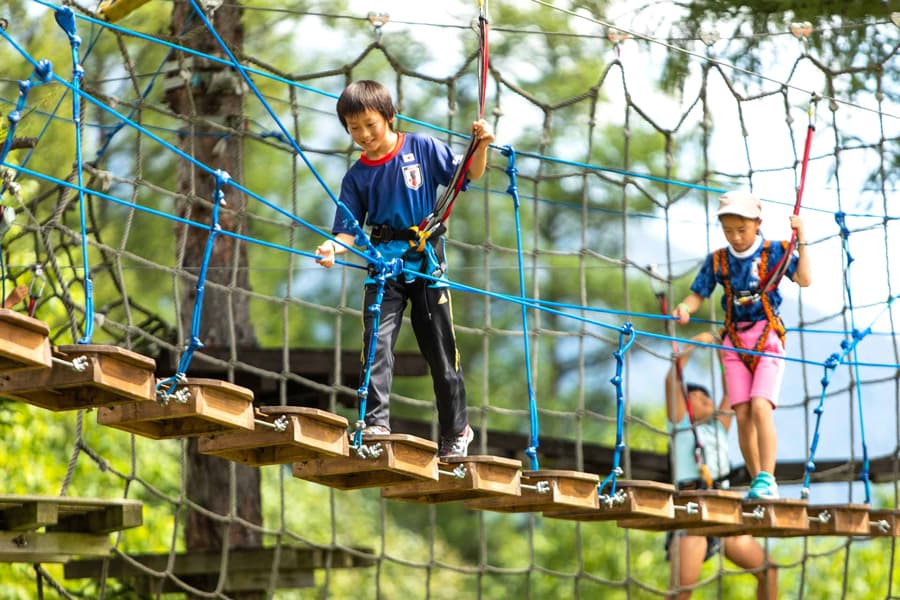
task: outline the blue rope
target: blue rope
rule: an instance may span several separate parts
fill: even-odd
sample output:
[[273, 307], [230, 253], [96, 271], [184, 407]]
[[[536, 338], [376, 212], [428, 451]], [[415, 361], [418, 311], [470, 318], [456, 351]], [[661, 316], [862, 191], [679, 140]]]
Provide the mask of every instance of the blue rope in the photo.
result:
[[76, 172], [81, 233], [82, 257], [84, 278], [85, 310], [84, 333], [82, 338], [78, 340], [78, 344], [90, 344], [93, 333], [94, 322], [93, 284], [90, 278], [88, 247], [88, 239], [83, 174], [83, 160], [80, 103], [81, 105], [80, 84], [85, 72], [79, 61], [79, 51], [82, 41], [77, 34], [74, 12], [67, 5], [56, 9], [54, 18], [61, 29], [66, 33], [70, 44], [73, 69], [72, 82], [73, 119], [75, 130], [76, 162]]
[[178, 384], [186, 382], [186, 373], [195, 351], [204, 347], [200, 337], [200, 331], [206, 279], [215, 239], [222, 230], [219, 221], [220, 206], [225, 205], [225, 196], [222, 188], [230, 178], [229, 173], [217, 169], [213, 194], [211, 220], [208, 228], [209, 233], [202, 262], [198, 275], [193, 313], [190, 339], [185, 351], [181, 357], [176, 374], [159, 382], [156, 387], [157, 395], [164, 403], [168, 403], [169, 398], [173, 395]]
[[378, 335], [380, 328], [382, 306], [384, 291], [387, 279], [396, 277], [404, 271], [402, 259], [396, 258], [389, 261], [380, 261], [369, 265], [369, 273], [376, 286], [376, 296], [372, 303], [364, 309], [373, 314], [373, 322], [369, 344], [360, 384], [357, 393], [359, 409], [359, 415], [354, 434], [354, 446], [358, 449], [362, 447], [362, 431], [365, 426], [365, 416], [367, 408], [368, 387], [370, 382], [372, 365], [374, 361], [378, 342]]
[[[227, 60], [142, 33], [84, 15], [77, 13], [76, 18], [84, 20], [93, 24], [172, 49], [206, 59], [214, 63], [236, 68], [247, 81], [246, 73], [258, 75], [279, 83], [330, 98], [337, 99], [337, 94], [328, 92], [257, 69], [241, 65], [234, 60]], [[609, 172], [627, 177], [641, 179], [685, 188], [714, 193], [723, 193], [726, 189], [676, 180], [610, 167], [600, 166], [527, 152], [519, 152], [519, 155], [564, 165], [603, 172]], [[466, 139], [468, 135], [450, 130], [406, 116], [397, 114], [398, 119], [436, 131]], [[56, 9], [58, 5], [44, 0], [31, 0], [37, 4]], [[853, 216], [884, 219], [883, 215], [849, 213]], [[829, 211], [812, 207], [807, 209], [822, 212]], [[766, 200], [777, 204], [794, 205], [789, 203]], [[283, 139], [294, 141], [288, 133]]]
[[[246, 69], [237, 59], [195, 0], [190, 0], [193, 8], [230, 60], [229, 66], [235, 68], [240, 74], [260, 103], [273, 120], [286, 140], [288, 140], [296, 153], [303, 160], [310, 172], [328, 195], [337, 208], [345, 216], [345, 221], [355, 233], [356, 243], [365, 246], [370, 260], [379, 263], [383, 262], [383, 258], [348, 207], [338, 199], [312, 164], [300, 146], [282, 122], [258, 89], [248, 74]], [[384, 270], [388, 265], [379, 264], [379, 270]]]
[[[858, 336], [855, 321], [855, 313], [850, 284], [851, 266], [854, 260], [849, 250], [849, 241], [850, 231], [846, 224], [846, 214], [839, 210], [834, 216], [835, 221], [839, 227], [842, 244], [842, 250], [845, 257], [844, 274], [844, 285], [847, 297], [854, 342], [851, 346], [854, 364], [858, 359], [857, 345], [862, 336]], [[862, 400], [862, 393], [859, 369], [858, 364], [853, 365], [860, 426], [861, 443], [863, 456], [860, 478], [864, 482], [865, 500], [866, 505], [871, 502], [871, 488], [869, 476], [869, 462], [868, 451], [865, 433], [865, 424]]]
[[[0, 162], [5, 162], [10, 151], [17, 126], [22, 117], [22, 112], [25, 108], [29, 92], [34, 86], [49, 83], [52, 79], [52, 64], [47, 58], [36, 62], [30, 61], [34, 66], [32, 73], [27, 80], [18, 80], [19, 92], [15, 108], [6, 116], [9, 123], [6, 139], [0, 153]], [[7, 37], [6, 31], [0, 28], [0, 35]]]
[[620, 329], [618, 341], [618, 348], [613, 355], [616, 361], [616, 371], [610, 382], [615, 386], [617, 411], [616, 422], [616, 438], [612, 468], [610, 473], [598, 487], [598, 493], [603, 496], [603, 490], [609, 485], [609, 498], [613, 498], [616, 494], [616, 480], [623, 472], [620, 466], [621, 456], [625, 448], [623, 439], [624, 419], [624, 404], [623, 371], [625, 354], [637, 338], [630, 322], [626, 322]]
[[[525, 367], [527, 384], [530, 419], [530, 442], [524, 453], [530, 458], [531, 470], [535, 471], [539, 469], [537, 450], [539, 446], [539, 420], [531, 366], [528, 318], [526, 306], [523, 302], [520, 306], [521, 312]], [[508, 157], [508, 165], [505, 171], [509, 179], [509, 185], [506, 190], [513, 200], [515, 220], [520, 298], [526, 298], [520, 214], [520, 203], [517, 185], [517, 167], [515, 166], [516, 152], [512, 146], [505, 146], [502, 151], [503, 155]]]

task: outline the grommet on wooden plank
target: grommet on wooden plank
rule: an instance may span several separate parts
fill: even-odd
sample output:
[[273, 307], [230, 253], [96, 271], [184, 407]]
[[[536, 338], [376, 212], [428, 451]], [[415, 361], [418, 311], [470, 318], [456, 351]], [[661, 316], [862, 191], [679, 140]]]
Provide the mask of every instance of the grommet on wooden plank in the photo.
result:
[[152, 400], [155, 394], [155, 360], [138, 353], [111, 345], [84, 345], [77, 344], [60, 346], [55, 349], [51, 368], [13, 373], [0, 378], [0, 395], [8, 396], [53, 411], [95, 408], [139, 401]]
[[869, 530], [868, 535], [875, 537], [895, 537], [900, 536], [900, 511], [893, 509], [875, 509], [869, 511]]
[[626, 519], [646, 518], [655, 520], [670, 521], [674, 518], [675, 511], [673, 502], [674, 486], [662, 482], [635, 480], [617, 480], [616, 491], [612, 498], [608, 495], [599, 495], [597, 505], [590, 509], [557, 511], [544, 511], [544, 516], [551, 518], [582, 521], [604, 521]]
[[154, 400], [101, 408], [97, 416], [98, 423], [154, 439], [164, 439], [196, 436], [218, 432], [234, 430], [254, 430], [253, 394], [249, 389], [224, 381], [209, 379], [188, 379], [183, 383], [178, 384], [189, 392], [183, 395], [185, 402], [171, 400], [165, 405]]
[[49, 329], [46, 323], [23, 314], [5, 308], [0, 310], [0, 373], [11, 373], [26, 369], [50, 368], [52, 364], [51, 348], [49, 340]]
[[466, 501], [463, 506], [473, 509], [508, 513], [556, 511], [577, 508], [589, 509], [598, 507], [597, 487], [599, 483], [599, 475], [565, 470], [522, 471], [520, 484], [521, 492], [519, 496], [499, 496]]
[[[65, 562], [74, 556], [107, 556], [112, 548], [109, 533], [140, 526], [142, 522], [142, 505], [139, 501], [73, 498], [67, 497], [1, 495], [0, 500], [0, 562]], [[42, 528], [46, 531], [36, 531]]]
[[312, 458], [293, 463], [292, 470], [294, 477], [345, 490], [390, 486], [411, 481], [438, 479], [437, 445], [432, 441], [405, 434], [366, 436], [360, 449], [350, 448], [348, 457], [322, 457]]
[[774, 499], [759, 499], [757, 500], [743, 500], [742, 505], [742, 523], [738, 525], [726, 525], [707, 527], [697, 527], [691, 530], [691, 534], [702, 535], [727, 536], [747, 534], [762, 537], [776, 537], [780, 534], [794, 532], [790, 535], [809, 535], [809, 521], [807, 512], [808, 504], [806, 500]]
[[198, 448], [200, 453], [214, 455], [250, 466], [259, 466], [290, 463], [296, 461], [321, 456], [348, 456], [347, 418], [315, 408], [288, 406], [269, 406], [257, 408], [255, 430], [217, 433], [199, 438]]
[[440, 503], [498, 496], [520, 496], [521, 461], [488, 455], [477, 455], [465, 457], [454, 457], [445, 459], [439, 463], [439, 479], [435, 481], [412, 482], [383, 488], [380, 495], [385, 498], [414, 502], [429, 503]]

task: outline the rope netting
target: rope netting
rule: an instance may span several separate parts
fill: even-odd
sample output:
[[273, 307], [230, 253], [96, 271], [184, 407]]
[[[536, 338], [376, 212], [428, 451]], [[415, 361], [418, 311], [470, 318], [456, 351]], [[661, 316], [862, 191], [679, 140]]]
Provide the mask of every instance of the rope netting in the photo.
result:
[[[512, 432], [537, 467], [587, 471], [600, 447], [615, 469], [599, 474], [606, 485], [634, 473], [633, 451], [665, 454], [671, 435], [665, 424], [664, 381], [673, 348], [722, 325], [718, 301], [708, 301], [690, 327], [674, 329], [659, 309], [658, 285], [672, 307], [685, 293], [703, 258], [725, 244], [714, 213], [720, 193], [749, 188], [764, 199], [763, 230], [769, 239], [791, 239], [788, 219], [800, 197], [815, 280], [804, 292], [784, 281], [787, 365], [777, 419], [780, 461], [800, 466], [780, 481], [783, 497], [900, 508], [895, 480], [900, 479], [900, 357], [894, 320], [897, 223], [895, 150], [900, 134], [897, 80], [898, 29], [887, 14], [845, 20], [833, 29], [786, 23], [782, 29], [754, 30], [734, 17], [730, 38], [699, 29], [664, 38], [656, 33], [684, 16], [675, 5], [613, 23], [537, 1], [492, 4], [486, 114], [497, 134], [487, 174], [456, 200], [447, 236], [454, 315], [475, 438], [471, 453], [496, 454]], [[456, 19], [418, 20], [372, 12], [366, 17], [247, 2], [153, 2], [114, 25], [95, 18], [91, 7], [36, 1], [13, 7], [0, 44], [3, 194], [2, 298], [22, 284], [31, 288], [26, 310], [50, 325], [52, 341], [113, 344], [168, 361], [171, 387], [198, 365], [253, 388], [257, 404], [312, 404], [355, 420], [358, 365], [346, 355], [360, 352], [361, 291], [373, 254], [356, 250], [340, 270], [321, 270], [312, 251], [329, 234], [341, 176], [359, 155], [333, 114], [336, 97], [350, 80], [379, 79], [393, 92], [403, 130], [429, 133], [463, 153], [479, 103], [478, 3], [458, 3]], [[377, 490], [342, 492], [291, 477], [290, 466], [261, 468], [262, 524], [250, 522], [238, 510], [245, 492], [232, 466], [225, 490], [231, 510], [222, 515], [196, 503], [187, 492], [189, 442], [150, 440], [99, 426], [88, 412], [57, 414], [14, 402], [3, 402], [5, 493], [119, 496], [143, 500], [145, 527], [118, 533], [114, 554], [150, 580], [202, 598], [231, 598], [228, 535], [215, 573], [202, 583], [175, 574], [189, 513], [199, 513], [228, 530], [245, 528], [276, 552], [259, 588], [279, 597], [664, 597], [670, 585], [660, 534], [544, 518], [383, 500]], [[893, 597], [894, 538], [801, 538], [765, 540], [786, 597]], [[60, 567], [0, 566], [0, 579], [24, 590], [51, 588], [66, 597], [116, 597], [134, 583], [103, 570], [92, 581], [67, 579]], [[390, 402], [396, 424], [420, 422], [437, 432], [429, 376], [396, 376]], [[706, 563], [696, 595], [755, 598], [753, 576], [719, 557]], [[312, 580], [286, 585], [280, 553], [294, 547], [327, 551]], [[705, 348], [686, 375], [721, 394], [713, 352]], [[862, 51], [845, 61], [815, 39], [852, 39]], [[243, 47], [229, 47], [218, 34], [243, 19]], [[743, 67], [723, 58], [749, 43], [757, 60]], [[409, 327], [403, 328], [398, 364], [418, 351]], [[545, 455], [540, 439], [571, 444], [565, 456]], [[25, 450], [53, 457], [58, 469], [38, 467]], [[316, 351], [326, 351], [325, 367], [300, 363]], [[742, 465], [735, 432], [730, 433], [732, 464]], [[199, 106], [185, 90], [199, 89], [211, 103]], [[149, 552], [171, 557], [162, 565], [141, 559]], [[816, 130], [804, 161], [804, 139], [811, 124]], [[173, 7], [184, 19], [169, 30]]]

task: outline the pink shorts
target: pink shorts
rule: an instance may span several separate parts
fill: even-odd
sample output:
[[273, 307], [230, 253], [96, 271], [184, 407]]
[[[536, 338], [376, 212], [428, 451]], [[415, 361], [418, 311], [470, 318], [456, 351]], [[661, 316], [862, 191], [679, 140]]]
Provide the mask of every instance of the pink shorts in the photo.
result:
[[[766, 354], [776, 356], [760, 356], [755, 372], [751, 372], [741, 359], [741, 353], [725, 351], [722, 359], [724, 367], [730, 406], [749, 402], [751, 398], [759, 397], [768, 400], [773, 407], [777, 407], [785, 364], [782, 358], [785, 353], [783, 345], [777, 333], [771, 329], [761, 351]], [[755, 323], [749, 330], [737, 332], [738, 339], [742, 348], [752, 350], [767, 324], [764, 320]], [[727, 334], [723, 341], [723, 346], [734, 348]], [[738, 323], [739, 329], [747, 323]]]

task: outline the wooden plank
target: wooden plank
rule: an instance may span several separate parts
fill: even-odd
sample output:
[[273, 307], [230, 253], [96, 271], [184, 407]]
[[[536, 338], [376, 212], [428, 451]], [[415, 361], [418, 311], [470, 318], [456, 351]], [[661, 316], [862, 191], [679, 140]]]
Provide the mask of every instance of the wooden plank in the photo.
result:
[[[0, 310], [0, 373], [11, 374], [24, 371], [31, 372], [36, 369], [49, 369], [52, 364], [52, 356], [49, 338], [49, 328], [44, 322], [5, 308]], [[4, 390], [0, 388], [0, 394]]]
[[655, 518], [628, 518], [617, 523], [621, 527], [626, 528], [664, 531], [721, 525], [737, 525], [742, 523], [742, 493], [721, 490], [691, 490], [678, 492], [673, 498], [674, 518], [669, 519]]
[[[222, 592], [227, 593], [242, 591], [263, 591], [268, 590], [274, 563], [278, 561], [278, 572], [275, 584], [276, 589], [308, 587], [313, 584], [315, 570], [329, 568], [366, 568], [376, 564], [371, 549], [311, 549], [283, 546], [279, 548], [261, 548], [231, 549], [228, 554], [228, 574]], [[146, 571], [134, 565], [132, 561], [154, 571], [165, 572], [168, 568], [170, 556], [166, 554], [129, 555], [129, 559], [114, 557], [106, 561], [94, 559], [69, 561], [64, 567], [64, 578], [69, 579], [95, 578], [106, 569], [108, 577], [130, 582], [143, 594], [164, 593], [184, 591], [171, 581], [147, 575]], [[218, 584], [218, 575], [222, 566], [222, 552], [217, 550], [175, 554], [171, 573], [189, 585], [203, 589], [212, 589]]]
[[794, 532], [798, 535], [808, 535], [809, 523], [807, 511], [808, 503], [803, 500], [779, 499], [761, 500], [743, 500], [742, 505], [742, 521], [740, 525], [725, 525], [706, 527], [698, 527], [691, 530], [693, 534], [702, 535], [726, 536], [747, 534], [765, 537]]
[[137, 501], [127, 501], [105, 506], [101, 508], [84, 512], [74, 512], [61, 517], [56, 525], [49, 527], [48, 531], [58, 531], [106, 534], [140, 526], [143, 524], [142, 515], [142, 504]]
[[226, 432], [203, 437], [199, 440], [198, 451], [251, 466], [258, 466], [289, 463], [319, 456], [348, 456], [347, 419], [315, 408], [295, 407], [261, 407], [258, 412], [256, 418], [272, 425], [279, 417], [287, 419], [287, 428], [283, 431], [276, 431], [273, 427], [257, 423], [253, 431]]
[[522, 471], [521, 480], [521, 494], [517, 496], [501, 496], [465, 501], [464, 506], [474, 509], [508, 513], [525, 512], [538, 512], [560, 510], [567, 508], [596, 508], [598, 504], [597, 488], [600, 476], [575, 471], [555, 470]]
[[55, 354], [62, 360], [71, 361], [82, 356], [87, 357], [87, 367], [82, 371], [77, 371], [67, 364], [53, 363], [52, 368], [45, 370], [14, 373], [0, 381], [0, 393], [49, 410], [58, 411], [100, 407], [144, 400], [152, 400], [155, 396], [155, 363], [152, 359], [131, 351], [111, 345], [67, 345], [58, 347]]
[[551, 518], [582, 521], [606, 521], [644, 517], [659, 520], [671, 520], [674, 516], [674, 505], [673, 500], [674, 486], [658, 482], [637, 480], [617, 480], [616, 491], [611, 498], [609, 493], [599, 496], [597, 505], [587, 508], [544, 511], [544, 516]]
[[345, 490], [387, 486], [423, 479], [438, 480], [437, 445], [431, 441], [404, 434], [391, 434], [367, 437], [364, 441], [364, 447], [380, 455], [363, 458], [352, 448], [347, 457], [317, 457], [293, 463], [292, 470], [294, 477]]
[[100, 408], [97, 417], [98, 423], [154, 439], [164, 439], [195, 436], [237, 429], [254, 430], [253, 394], [250, 390], [227, 382], [207, 379], [189, 379], [183, 384], [189, 392], [189, 398], [184, 403], [173, 400], [163, 406], [155, 400]]
[[87, 534], [81, 533], [37, 532], [33, 531], [21, 532], [0, 531], [0, 562], [9, 563], [13, 562], [32, 563], [53, 563], [66, 562], [74, 556], [105, 556], [109, 554], [112, 546], [108, 535]]
[[0, 516], [0, 529], [8, 531], [23, 531], [37, 529], [49, 525], [56, 524], [59, 516], [58, 505], [52, 498], [36, 500], [24, 501], [16, 505], [10, 505], [2, 509]]
[[[449, 458], [439, 464], [440, 478], [436, 481], [413, 482], [386, 487], [381, 490], [382, 497], [412, 502], [437, 503], [467, 500], [491, 496], [521, 496], [521, 461], [491, 456], [474, 456]], [[453, 471], [461, 473], [462, 477], [454, 476]]]

